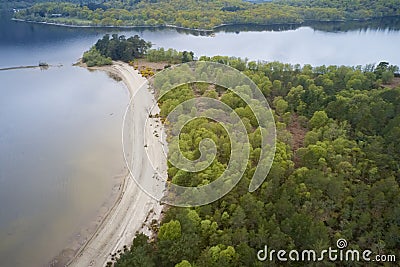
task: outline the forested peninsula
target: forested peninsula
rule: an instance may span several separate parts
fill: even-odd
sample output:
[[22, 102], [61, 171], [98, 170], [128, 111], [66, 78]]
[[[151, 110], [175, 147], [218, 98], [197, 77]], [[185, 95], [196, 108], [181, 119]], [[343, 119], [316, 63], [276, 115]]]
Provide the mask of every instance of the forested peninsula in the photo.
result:
[[59, 1], [42, 3], [38, 0], [27, 2], [36, 4], [27, 8], [15, 10], [14, 18], [22, 20], [81, 26], [170, 26], [194, 29], [211, 30], [223, 25], [250, 24], [260, 25], [283, 24], [301, 24], [306, 21], [333, 21], [362, 20], [380, 17], [400, 15], [400, 0], [362, 0], [358, 1], [344, 0], [316, 0], [312, 1], [300, 0], [276, 0], [265, 2], [255, 3], [239, 0], [222, 0], [208, 1], [186, 0], [155, 0], [81, 1], [73, 0], [61, 2]]
[[[210, 61], [228, 65], [241, 71], [255, 82], [272, 105], [276, 123], [277, 133], [276, 155], [271, 170], [261, 188], [251, 194], [247, 190], [252, 176], [258, 163], [261, 147], [261, 130], [250, 108], [236, 95], [228, 89], [202, 83], [186, 84], [174, 88], [159, 102], [161, 119], [182, 102], [201, 96], [218, 99], [233, 109], [245, 123], [251, 147], [251, 151], [244, 177], [231, 192], [216, 202], [203, 206], [192, 208], [171, 207], [166, 210], [160, 226], [154, 225], [155, 238], [151, 240], [143, 234], [138, 235], [131, 246], [112, 259], [107, 266], [199, 266], [266, 266], [257, 259], [257, 252], [267, 244], [270, 248], [313, 249], [320, 251], [334, 245], [339, 238], [348, 240], [352, 249], [379, 251], [398, 257], [399, 238], [400, 198], [399, 144], [400, 134], [400, 93], [399, 78], [393, 76], [400, 71], [397, 67], [382, 61], [378, 66], [369, 65], [362, 67], [293, 65], [276, 62], [262, 63], [220, 56], [210, 57], [200, 57], [199, 61]], [[199, 141], [208, 137], [218, 145], [216, 158], [208, 168], [195, 174], [169, 166], [168, 175], [171, 182], [183, 186], [199, 186], [210, 183], [220, 176], [228, 164], [230, 152], [229, 136], [216, 122], [201, 118], [192, 121], [184, 127], [179, 139], [180, 148], [188, 159], [193, 160], [199, 157]], [[172, 142], [169, 146], [171, 157], [179, 146]], [[343, 266], [326, 260], [320, 266]], [[292, 261], [287, 266], [301, 266], [301, 262]], [[278, 261], [267, 262], [271, 266], [282, 266]], [[166, 85], [173, 82], [165, 80]]]
[[[170, 207], [165, 210], [161, 222], [153, 222], [154, 239], [142, 234], [137, 235], [131, 246], [113, 255], [107, 266], [208, 266], [265, 266], [257, 258], [257, 252], [267, 244], [270, 248], [312, 249], [320, 251], [334, 244], [341, 238], [349, 241], [349, 248], [358, 250], [369, 249], [398, 257], [400, 205], [400, 145], [400, 87], [399, 68], [386, 62], [372, 65], [350, 67], [346, 66], [328, 66], [294, 65], [277, 62], [257, 62], [222, 56], [209, 57], [203, 56], [197, 60], [216, 62], [230, 66], [244, 73], [258, 86], [272, 107], [277, 129], [276, 154], [268, 177], [258, 190], [252, 193], [248, 192], [249, 183], [257, 165], [261, 149], [261, 128], [248, 105], [229, 89], [203, 83], [184, 84], [173, 89], [159, 101], [161, 119], [165, 120], [169, 112], [185, 101], [201, 96], [218, 99], [233, 109], [245, 124], [251, 148], [246, 171], [238, 185], [228, 194], [219, 200], [207, 205], [191, 208]], [[206, 137], [212, 139], [217, 146], [218, 154], [209, 167], [202, 171], [193, 173], [168, 166], [168, 179], [174, 184], [193, 187], [205, 185], [217, 179], [224, 171], [229, 161], [230, 149], [230, 140], [223, 128], [216, 122], [201, 118], [189, 122], [184, 128], [179, 140], [169, 142], [169, 155], [173, 156], [179, 146], [187, 159], [194, 160], [199, 157], [199, 142]], [[136, 50], [124, 50], [128, 61], [132, 58], [166, 62], [185, 62], [193, 54], [161, 49], [155, 50], [147, 49], [146, 42], [137, 37], [111, 36], [106, 35], [91, 49], [103, 57], [109, 56], [118, 51], [118, 47], [132, 47], [124, 43], [135, 40], [135, 48], [145, 45], [146, 51], [135, 56]], [[326, 266], [340, 266], [327, 260], [320, 263]], [[297, 261], [291, 262], [287, 266], [299, 266]], [[273, 261], [270, 266], [280, 266], [279, 262]], [[173, 82], [164, 80], [165, 85]]]

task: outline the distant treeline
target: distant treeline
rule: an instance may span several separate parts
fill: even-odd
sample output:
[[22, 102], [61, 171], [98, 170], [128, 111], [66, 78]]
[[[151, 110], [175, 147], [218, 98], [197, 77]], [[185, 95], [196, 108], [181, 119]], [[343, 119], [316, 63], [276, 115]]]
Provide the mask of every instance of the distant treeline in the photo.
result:
[[20, 11], [15, 14], [15, 18], [37, 21], [43, 21], [76, 25], [119, 26], [149, 26], [172, 25], [194, 29], [211, 29], [216, 26], [227, 24], [255, 24], [264, 25], [273, 24], [302, 23], [307, 20], [324, 21], [331, 21], [374, 18], [374, 17], [393, 16], [400, 15], [400, 0], [364, 0], [360, 1], [344, 0], [316, 0], [312, 1], [300, 0], [278, 0], [256, 4], [237, 0], [198, 1], [194, 0], [124, 0], [94, 2], [78, 1], [71, 1], [38, 3], [31, 7]]
[[93, 0], [50, 0], [52, 1], [46, 0], [0, 0], [0, 9], [17, 9], [28, 8], [34, 5], [39, 3], [54, 2], [59, 2], [57, 3], [64, 2], [68, 2], [78, 4], [82, 6], [85, 5], [92, 5]]

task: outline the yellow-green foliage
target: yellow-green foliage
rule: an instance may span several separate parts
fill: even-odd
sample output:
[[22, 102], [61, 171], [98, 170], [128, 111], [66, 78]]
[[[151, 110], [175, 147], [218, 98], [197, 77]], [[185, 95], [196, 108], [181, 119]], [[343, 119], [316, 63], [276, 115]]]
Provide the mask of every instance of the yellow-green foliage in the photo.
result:
[[[148, 78], [154, 75], [154, 73], [153, 69], [149, 67], [145, 67], [144, 69], [140, 70], [140, 72], [143, 77]], [[135, 69], [137, 69], [137, 66], [135, 66]]]
[[112, 62], [111, 58], [105, 57], [102, 55], [100, 53], [95, 47], [92, 47], [91, 49], [83, 54], [83, 58], [82, 59], [83, 63], [86, 63], [88, 67], [99, 66], [110, 65], [113, 63]]
[[[198, 84], [185, 84], [168, 91], [159, 101], [161, 118], [165, 118], [174, 108], [181, 109], [180, 114], [186, 116], [194, 111], [193, 105], [185, 105], [185, 101], [211, 92], [237, 112], [246, 126], [251, 147], [246, 171], [241, 180], [231, 192], [217, 201], [200, 207], [188, 208], [169, 207], [163, 217], [157, 239], [150, 241], [139, 234], [130, 250], [119, 258], [116, 266], [196, 266], [200, 267], [217, 266], [264, 266], [257, 259], [257, 252], [267, 244], [270, 248], [325, 249], [336, 244], [338, 238], [346, 238], [355, 248], [370, 248], [379, 252], [379, 246], [384, 246], [385, 254], [398, 254], [400, 230], [398, 226], [400, 210], [400, 141], [400, 88], [381, 88], [382, 76], [386, 71], [398, 73], [398, 69], [385, 63], [380, 63], [376, 68], [335, 66], [294, 66], [277, 62], [262, 63], [248, 62], [236, 58], [222, 57], [205, 58], [201, 59], [224, 63], [242, 70], [258, 85], [275, 110], [277, 134], [276, 153], [270, 172], [259, 189], [252, 193], [248, 192], [248, 186], [259, 160], [262, 145], [261, 134], [265, 130], [258, 126], [246, 104], [230, 92]], [[168, 175], [171, 182], [184, 186], [202, 186], [218, 178], [225, 170], [230, 157], [230, 139], [219, 124], [206, 118], [197, 118], [184, 125], [178, 139], [170, 136], [170, 132], [179, 127], [180, 119], [167, 125], [169, 158], [176, 160], [178, 148], [190, 161], [199, 158], [199, 143], [206, 138], [213, 140], [217, 147], [217, 154], [211, 165], [202, 171], [193, 173], [168, 165]], [[163, 93], [172, 83], [173, 75], [154, 81]], [[321, 266], [330, 266], [333, 262], [321, 261]], [[358, 89], [354, 89], [353, 80], [357, 80]]]

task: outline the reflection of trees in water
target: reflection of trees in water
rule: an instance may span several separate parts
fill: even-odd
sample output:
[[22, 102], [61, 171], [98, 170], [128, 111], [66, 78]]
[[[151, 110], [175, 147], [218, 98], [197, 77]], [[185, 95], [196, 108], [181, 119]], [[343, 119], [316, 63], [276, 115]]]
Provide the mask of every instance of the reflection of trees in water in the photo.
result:
[[215, 31], [220, 32], [263, 31], [281, 31], [294, 30], [302, 26], [307, 26], [317, 30], [328, 32], [345, 32], [355, 30], [365, 30], [369, 29], [376, 30], [400, 30], [400, 15], [395, 17], [388, 17], [366, 20], [342, 21], [328, 22], [308, 21], [301, 24], [288, 24], [266, 25], [256, 25], [252, 24], [242, 25], [230, 25], [219, 27]]
[[309, 26], [316, 30], [331, 32], [344, 32], [354, 30], [365, 30], [369, 29], [378, 30], [400, 30], [400, 16], [394, 17], [387, 17], [368, 20], [357, 21], [335, 22], [309, 22], [304, 24]]
[[218, 32], [240, 32], [245, 31], [243, 32], [252, 31], [282, 31], [293, 30], [298, 28], [302, 26], [301, 24], [285, 24], [265, 25], [247, 24], [245, 25], [229, 25], [218, 27], [217, 27], [215, 31]]
[[[307, 21], [301, 24], [280, 24], [268, 25], [246, 24], [228, 25], [217, 27], [215, 28], [214, 32], [237, 32], [235, 33], [254, 31], [285, 31], [298, 29], [303, 26], [307, 26], [313, 29], [328, 32], [345, 32], [355, 30], [365, 30], [369, 29], [376, 30], [400, 30], [400, 15], [395, 17], [386, 17], [367, 20], [339, 21], [322, 22], [316, 21]], [[198, 31], [181, 28], [174, 29], [179, 33], [184, 34], [188, 34], [198, 36], [208, 36], [212, 35], [213, 31]], [[167, 27], [150, 27], [148, 28], [135, 28], [142, 32], [145, 30], [154, 32], [167, 29]]]
[[[31, 23], [17, 22], [10, 21], [12, 14], [7, 12], [1, 12], [0, 21], [0, 40], [5, 43], [15, 44], [19, 42], [28, 41], [31, 43], [41, 43], [45, 40], [53, 40], [62, 41], [60, 40], [75, 38], [77, 33], [81, 33], [87, 36], [96, 36], [103, 35], [107, 33], [117, 33], [133, 31], [132, 35], [137, 34], [142, 36], [144, 32], [153, 32], [164, 31], [168, 29], [183, 34], [199, 36], [212, 36], [213, 31], [198, 31], [181, 28], [172, 29], [165, 26], [157, 27], [115, 27], [111, 28], [107, 27], [87, 27], [83, 28], [69, 27], [63, 27], [52, 25], [47, 25]], [[369, 29], [376, 30], [400, 30], [400, 16], [394, 17], [387, 17], [361, 21], [331, 22], [327, 22], [307, 21], [301, 24], [286, 24], [264, 25], [247, 24], [245, 25], [228, 25], [215, 28], [214, 32], [230, 32], [265, 31], [280, 31], [295, 30], [302, 26], [307, 26], [317, 30], [328, 32], [344, 32], [354, 30], [365, 30]], [[10, 27], [14, 30], [9, 30]]]

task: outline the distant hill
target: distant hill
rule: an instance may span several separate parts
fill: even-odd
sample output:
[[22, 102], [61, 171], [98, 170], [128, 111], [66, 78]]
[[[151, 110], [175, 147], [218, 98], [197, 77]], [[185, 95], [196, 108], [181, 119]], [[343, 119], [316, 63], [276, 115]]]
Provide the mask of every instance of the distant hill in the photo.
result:
[[346, 0], [267, 0], [215, 0], [211, 1], [189, 0], [121, 0], [105, 1], [81, 0], [57, 1], [57, 3], [40, 0], [19, 0], [6, 3], [9, 5], [14, 4], [19, 6], [14, 8], [28, 7], [34, 3], [32, 7], [15, 13], [15, 18], [41, 22], [50, 22], [59, 24], [101, 26], [165, 26], [172, 25], [183, 28], [209, 30], [222, 25], [254, 24], [259, 25], [284, 24], [301, 24], [307, 21], [339, 21], [362, 20], [380, 17], [400, 15], [400, 0], [362, 0], [358, 1]]
[[0, 9], [10, 9], [14, 8], [18, 9], [21, 8], [25, 8], [33, 6], [35, 4], [50, 2], [68, 2], [78, 4], [82, 4], [84, 5], [96, 2], [100, 2], [99, 1], [91, 0], [0, 0]]

